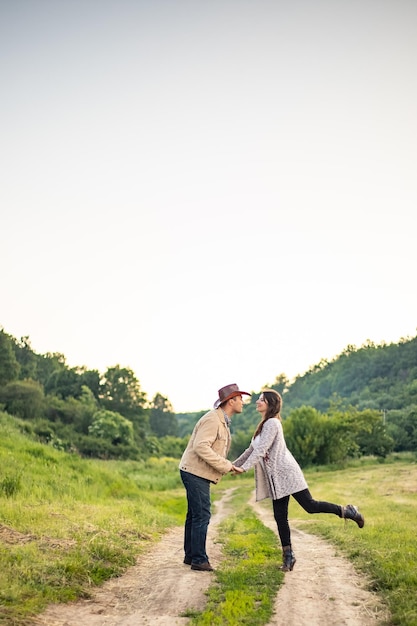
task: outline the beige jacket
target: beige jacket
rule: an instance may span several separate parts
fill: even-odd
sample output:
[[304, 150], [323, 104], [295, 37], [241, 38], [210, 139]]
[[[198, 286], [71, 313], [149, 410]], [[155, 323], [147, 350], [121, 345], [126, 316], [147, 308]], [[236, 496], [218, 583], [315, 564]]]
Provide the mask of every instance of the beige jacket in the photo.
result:
[[230, 471], [232, 467], [232, 462], [226, 459], [230, 448], [231, 440], [230, 430], [227, 425], [221, 408], [209, 411], [201, 417], [195, 426], [187, 446], [180, 461], [179, 468], [184, 471], [209, 480], [214, 483], [218, 483], [222, 476]]

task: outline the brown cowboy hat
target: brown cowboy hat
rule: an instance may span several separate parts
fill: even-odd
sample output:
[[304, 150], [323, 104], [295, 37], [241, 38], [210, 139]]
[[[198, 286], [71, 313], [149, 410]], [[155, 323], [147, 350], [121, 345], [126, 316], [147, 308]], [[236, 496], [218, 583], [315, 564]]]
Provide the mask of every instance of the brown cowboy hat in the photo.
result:
[[247, 392], [239, 390], [238, 385], [236, 384], [230, 384], [218, 390], [219, 397], [214, 404], [214, 408], [216, 409], [222, 404], [228, 400], [236, 396], [244, 394], [245, 395], [251, 396], [251, 394]]

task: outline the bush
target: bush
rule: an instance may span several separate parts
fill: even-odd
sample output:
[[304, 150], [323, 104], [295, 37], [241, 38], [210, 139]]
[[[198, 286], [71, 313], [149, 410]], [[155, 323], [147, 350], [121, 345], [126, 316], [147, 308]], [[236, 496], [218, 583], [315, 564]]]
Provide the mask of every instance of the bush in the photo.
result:
[[8, 383], [0, 392], [0, 400], [4, 405], [5, 410], [10, 414], [23, 419], [32, 419], [42, 416], [44, 408], [44, 393], [43, 388], [38, 382], [31, 380], [13, 381]]

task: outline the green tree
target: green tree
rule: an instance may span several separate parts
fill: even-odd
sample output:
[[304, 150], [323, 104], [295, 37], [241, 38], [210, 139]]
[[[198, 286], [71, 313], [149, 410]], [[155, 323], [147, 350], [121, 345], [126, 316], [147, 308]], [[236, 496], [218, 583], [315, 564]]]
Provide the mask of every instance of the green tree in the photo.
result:
[[387, 413], [386, 422], [387, 434], [394, 440], [394, 451], [412, 451], [417, 452], [417, 405], [412, 405], [406, 410], [400, 410], [390, 411]]
[[200, 412], [184, 413], [176, 413], [176, 416], [178, 424], [178, 433], [179, 437], [183, 437], [188, 436], [191, 434], [194, 427], [198, 420], [204, 415], [205, 411], [198, 411]]
[[367, 409], [360, 411], [352, 408], [352, 418], [351, 422], [354, 426], [356, 433], [355, 440], [358, 446], [361, 455], [370, 455], [384, 458], [393, 450], [394, 442], [392, 438], [387, 435], [386, 429], [381, 412], [379, 410]]
[[77, 398], [81, 393], [82, 382], [79, 374], [76, 368], [66, 368], [55, 370], [48, 379], [44, 389], [46, 393], [55, 395], [63, 399], [70, 397]]
[[66, 360], [64, 355], [60, 353], [47, 353], [44, 355], [36, 355], [37, 361], [37, 379], [44, 387], [46, 389], [48, 381], [55, 371], [61, 371], [67, 368], [66, 364]]
[[158, 393], [156, 393], [152, 401], [149, 422], [152, 431], [157, 437], [171, 436], [175, 437], [178, 432], [178, 422], [171, 403], [167, 398]]
[[146, 402], [146, 394], [140, 389], [140, 384], [133, 371], [129, 368], [117, 365], [107, 369], [103, 378], [101, 401], [104, 407], [109, 410], [117, 412], [132, 420], [134, 420], [143, 413]]
[[152, 435], [147, 435], [144, 441], [145, 450], [148, 455], [156, 456], [160, 457], [162, 448], [161, 439], [157, 437]]
[[79, 399], [70, 396], [64, 399], [54, 395], [47, 395], [45, 399], [46, 408], [44, 413], [51, 422], [66, 424], [70, 425], [74, 431], [86, 434], [88, 433], [88, 428], [92, 422], [93, 415], [98, 411], [98, 403], [90, 389], [84, 385]]
[[233, 460], [237, 458], [250, 444], [253, 434], [253, 430], [247, 431], [238, 430], [233, 433], [229, 455], [229, 459]]
[[3, 329], [0, 329], [0, 387], [18, 378], [20, 368], [13, 349], [11, 337], [5, 333]]
[[93, 417], [92, 422], [88, 429], [90, 435], [97, 438], [106, 440], [113, 445], [118, 445], [120, 444], [129, 445], [133, 443], [133, 426], [131, 422], [121, 415], [115, 412], [106, 410], [100, 410], [95, 413]]
[[98, 402], [91, 388], [87, 386], [83, 386], [81, 396], [79, 400], [82, 407], [82, 416], [81, 420], [79, 424], [79, 429], [81, 432], [88, 433], [88, 429], [93, 420], [93, 417], [96, 412], [98, 408]]
[[30, 340], [28, 336], [24, 336], [18, 341], [13, 339], [13, 347], [15, 355], [20, 367], [19, 375], [20, 379], [28, 379], [37, 380], [37, 357], [31, 346]]
[[284, 421], [283, 426], [287, 445], [301, 466], [313, 465], [324, 442], [324, 418], [314, 407], [304, 406], [293, 410], [288, 418]]
[[89, 370], [84, 367], [79, 367], [69, 368], [65, 365], [55, 369], [48, 378], [45, 384], [45, 389], [46, 393], [53, 394], [64, 399], [69, 397], [78, 398], [81, 396], [83, 387], [88, 387], [97, 399], [99, 398], [101, 389], [100, 374], [97, 370]]
[[274, 382], [272, 385], [268, 385], [264, 386], [267, 388], [271, 388], [273, 389], [282, 395], [284, 394], [287, 389], [289, 384], [289, 380], [286, 374], [282, 373], [277, 376], [276, 377]]
[[[176, 459], [180, 459], [186, 446], [188, 442], [188, 437], [181, 438], [177, 437], [170, 436], [166, 436], [162, 438], [153, 438], [158, 442], [159, 450], [159, 456], [171, 457]], [[146, 442], [149, 443], [149, 437]]]
[[354, 457], [359, 456], [359, 446], [356, 440], [358, 430], [357, 421], [351, 412], [333, 408], [331, 413], [323, 415], [322, 432], [322, 444], [319, 449], [315, 461], [316, 464], [321, 464], [342, 463], [349, 457]]
[[394, 440], [387, 434], [385, 426], [380, 417], [375, 421], [373, 421], [370, 429], [359, 434], [357, 439], [361, 454], [366, 456], [370, 455], [385, 458], [391, 453], [394, 447]]
[[81, 393], [83, 393], [83, 388], [86, 387], [91, 390], [92, 393], [96, 399], [99, 399], [101, 390], [101, 376], [98, 370], [91, 370], [84, 368], [79, 368], [81, 388]]
[[0, 391], [0, 402], [4, 403], [5, 410], [10, 414], [25, 419], [34, 419], [43, 415], [44, 407], [44, 394], [43, 387], [36, 381], [28, 380], [24, 381], [14, 380], [5, 385]]

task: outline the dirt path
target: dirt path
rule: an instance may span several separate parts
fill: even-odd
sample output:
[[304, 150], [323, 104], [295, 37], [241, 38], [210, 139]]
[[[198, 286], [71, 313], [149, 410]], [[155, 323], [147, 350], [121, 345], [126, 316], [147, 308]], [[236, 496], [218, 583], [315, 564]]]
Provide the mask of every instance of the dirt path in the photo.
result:
[[[140, 561], [136, 566], [130, 568], [123, 576], [109, 581], [95, 591], [90, 599], [71, 604], [51, 606], [33, 623], [37, 626], [172, 626], [189, 624], [189, 619], [181, 616], [187, 609], [202, 610], [206, 602], [205, 592], [213, 579], [213, 574], [193, 571], [190, 567], [183, 564], [183, 528], [174, 528], [164, 535], [161, 541], [146, 554], [141, 556]], [[217, 525], [228, 515], [228, 503], [234, 489], [229, 489], [215, 505], [208, 532], [207, 549], [211, 563], [215, 566], [221, 562], [221, 545], [215, 543]]]
[[[189, 567], [182, 564], [183, 554], [183, 528], [174, 528], [146, 555], [141, 556], [140, 562], [119, 578], [109, 581], [93, 592], [91, 599], [64, 605], [52, 605], [32, 623], [37, 626], [178, 626], [188, 624], [190, 619], [181, 616], [187, 609], [202, 610], [206, 602], [205, 592], [213, 579], [213, 574], [192, 571]], [[290, 626], [374, 626], [382, 624], [385, 616], [376, 597], [365, 590], [366, 583], [355, 573], [350, 563], [336, 556], [334, 548], [322, 540], [293, 528], [293, 542], [297, 552], [297, 563], [292, 573], [286, 574], [285, 582], [278, 594], [275, 606], [275, 615], [269, 626], [285, 625]], [[229, 489], [215, 506], [208, 534], [208, 551], [211, 563], [215, 566], [220, 563], [222, 557], [220, 544], [215, 544], [217, 525], [231, 512], [228, 505], [233, 489]], [[271, 509], [263, 507], [250, 500], [263, 523], [277, 532]]]
[[[366, 589], [367, 581], [356, 572], [348, 560], [338, 556], [334, 547], [319, 537], [306, 533], [296, 528], [296, 524], [291, 520], [292, 542], [297, 561], [293, 571], [285, 574], [285, 581], [278, 594], [275, 603], [275, 615], [268, 626], [325, 626], [329, 625], [340, 626], [374, 626], [388, 622], [388, 615], [377, 596]], [[255, 502], [252, 495], [251, 503], [262, 522], [277, 534], [277, 529], [271, 506], [267, 508]], [[354, 531], [359, 530], [353, 526]]]

